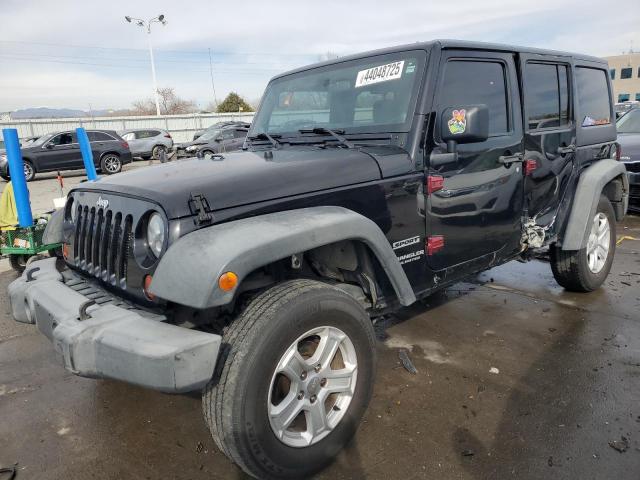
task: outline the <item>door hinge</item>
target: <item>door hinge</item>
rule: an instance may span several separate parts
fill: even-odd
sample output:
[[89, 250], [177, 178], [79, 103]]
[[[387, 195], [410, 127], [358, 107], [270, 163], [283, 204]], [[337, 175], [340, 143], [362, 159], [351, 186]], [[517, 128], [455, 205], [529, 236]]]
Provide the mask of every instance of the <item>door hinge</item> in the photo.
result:
[[444, 188], [444, 177], [435, 175], [427, 176], [426, 182], [427, 192], [429, 195], [435, 192]]
[[213, 219], [210, 206], [205, 196], [201, 194], [195, 194], [191, 193], [190, 198], [188, 202], [189, 208], [192, 214], [197, 216], [194, 219], [194, 224], [199, 226], [206, 223], [210, 223]]
[[525, 176], [527, 176], [531, 174], [536, 170], [538, 166], [537, 164], [537, 160], [533, 159], [527, 159], [524, 163], [524, 172]]
[[443, 249], [445, 244], [444, 241], [444, 236], [440, 235], [432, 236], [427, 237], [426, 248], [428, 256], [431, 256], [437, 252]]

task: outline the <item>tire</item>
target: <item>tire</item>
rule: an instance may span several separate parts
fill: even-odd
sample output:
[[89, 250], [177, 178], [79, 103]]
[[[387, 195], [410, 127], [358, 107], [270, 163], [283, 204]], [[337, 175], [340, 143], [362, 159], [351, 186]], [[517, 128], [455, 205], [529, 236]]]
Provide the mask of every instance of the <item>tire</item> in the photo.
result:
[[24, 160], [24, 166], [25, 180], [28, 182], [32, 181], [35, 177], [36, 173], [32, 163], [28, 160]]
[[9, 260], [11, 268], [18, 273], [21, 274], [23, 273], [29, 261], [30, 255], [16, 254], [9, 254]]
[[565, 251], [553, 246], [550, 250], [551, 267], [554, 277], [559, 284], [569, 291], [582, 292], [590, 292], [600, 287], [608, 276], [614, 257], [616, 245], [616, 227], [614, 210], [608, 198], [601, 194], [595, 215], [590, 221], [588, 227], [590, 233], [587, 246], [577, 251]]
[[206, 150], [202, 150], [201, 153], [202, 157], [207, 156], [205, 155], [209, 155], [211, 156], [215, 154], [215, 152], [214, 151], [209, 149], [204, 149]]
[[122, 170], [122, 163], [120, 158], [118, 154], [112, 153], [107, 153], [102, 157], [100, 165], [102, 172], [106, 174], [110, 175], [118, 173]]
[[[203, 413], [213, 437], [220, 450], [247, 473], [257, 478], [306, 478], [326, 466], [353, 436], [371, 398], [376, 366], [376, 343], [372, 324], [367, 314], [357, 301], [342, 291], [326, 284], [310, 280], [291, 280], [275, 286], [254, 298], [225, 334], [216, 373], [203, 392]], [[282, 439], [276, 436], [277, 427], [269, 414], [285, 403], [303, 409], [293, 422], [281, 429]], [[296, 374], [277, 373], [276, 367], [303, 344], [307, 347], [307, 354], [314, 355], [295, 366], [309, 373], [299, 374], [295, 368], [288, 370]], [[324, 418], [330, 427], [307, 439], [309, 446], [291, 445], [304, 437], [292, 427], [312, 429], [302, 418]], [[330, 339], [341, 338], [335, 357], [326, 354], [322, 369], [313, 357], [326, 350], [320, 347], [310, 350], [319, 338]], [[348, 384], [347, 391], [327, 397], [333, 382], [340, 381], [330, 374], [344, 368], [340, 374]], [[311, 410], [319, 415], [311, 417]]]
[[156, 160], [160, 160], [160, 152], [162, 151], [167, 152], [167, 148], [162, 145], [158, 145], [152, 148], [152, 158]]

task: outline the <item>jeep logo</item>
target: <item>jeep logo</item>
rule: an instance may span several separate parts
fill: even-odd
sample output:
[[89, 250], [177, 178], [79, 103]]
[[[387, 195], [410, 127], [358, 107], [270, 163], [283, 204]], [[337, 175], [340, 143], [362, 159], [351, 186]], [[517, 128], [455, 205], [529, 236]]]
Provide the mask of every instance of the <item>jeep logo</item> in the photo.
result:
[[100, 207], [104, 209], [107, 209], [109, 204], [109, 201], [105, 199], [101, 199], [103, 198], [100, 196], [97, 201], [96, 204], [99, 208]]

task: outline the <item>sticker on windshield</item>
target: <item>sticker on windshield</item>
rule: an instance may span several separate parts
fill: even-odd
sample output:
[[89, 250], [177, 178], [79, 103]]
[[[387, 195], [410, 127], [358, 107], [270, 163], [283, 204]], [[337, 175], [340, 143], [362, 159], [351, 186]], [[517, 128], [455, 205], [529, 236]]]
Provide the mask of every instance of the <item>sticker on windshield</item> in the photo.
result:
[[404, 61], [400, 61], [384, 65], [373, 67], [369, 69], [360, 71], [358, 72], [355, 84], [355, 88], [377, 83], [393, 80], [401, 78], [404, 64]]
[[466, 128], [466, 109], [461, 109], [459, 110], [453, 110], [452, 114], [452, 118], [448, 122], [448, 127], [451, 134], [460, 134], [465, 132]]

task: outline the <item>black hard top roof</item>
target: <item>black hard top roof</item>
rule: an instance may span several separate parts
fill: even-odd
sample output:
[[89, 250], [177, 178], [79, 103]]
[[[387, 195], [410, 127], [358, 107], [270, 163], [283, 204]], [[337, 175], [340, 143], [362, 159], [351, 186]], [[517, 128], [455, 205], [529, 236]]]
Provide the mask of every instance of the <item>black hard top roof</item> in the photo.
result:
[[410, 50], [429, 50], [438, 45], [441, 49], [457, 49], [524, 53], [553, 56], [571, 57], [577, 60], [599, 63], [606, 67], [607, 61], [598, 57], [575, 53], [560, 51], [485, 42], [469, 41], [449, 39], [438, 39], [433, 41], [423, 42], [419, 42], [369, 51], [343, 57], [313, 64], [302, 67], [285, 72], [274, 77], [277, 78], [291, 74], [301, 72], [309, 69], [327, 65], [335, 64], [346, 61], [371, 56]]

